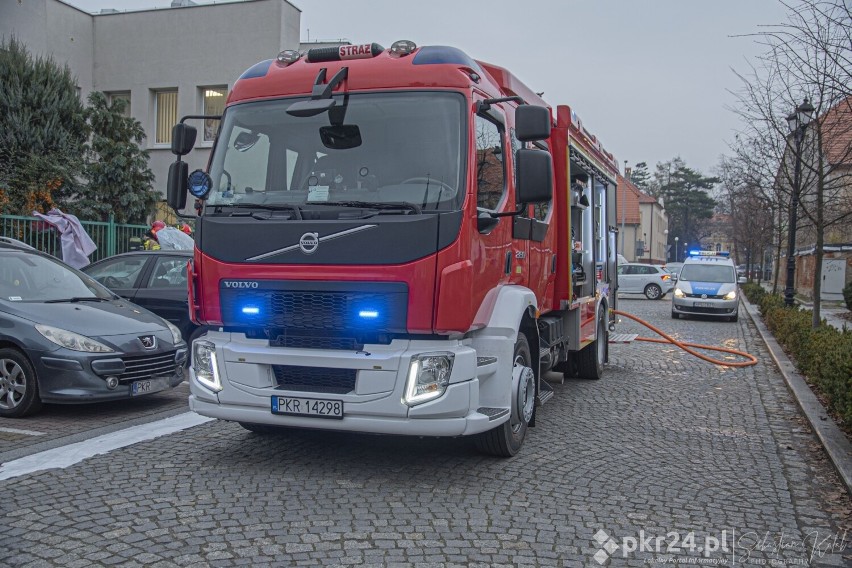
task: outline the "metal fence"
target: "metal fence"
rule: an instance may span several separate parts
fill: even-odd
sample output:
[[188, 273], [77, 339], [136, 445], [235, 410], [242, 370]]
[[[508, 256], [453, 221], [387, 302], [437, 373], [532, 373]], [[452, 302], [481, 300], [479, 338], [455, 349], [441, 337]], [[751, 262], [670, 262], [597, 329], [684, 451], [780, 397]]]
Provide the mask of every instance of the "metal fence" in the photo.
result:
[[[114, 223], [114, 218], [111, 214], [108, 222], [96, 221], [85, 221], [81, 220], [81, 224], [97, 246], [97, 250], [89, 256], [90, 260], [94, 261], [130, 250], [140, 242], [143, 235], [151, 227], [147, 225], [125, 224]], [[13, 215], [0, 215], [0, 236], [14, 238], [30, 245], [39, 250], [60, 258], [62, 257], [59, 233], [39, 218]]]

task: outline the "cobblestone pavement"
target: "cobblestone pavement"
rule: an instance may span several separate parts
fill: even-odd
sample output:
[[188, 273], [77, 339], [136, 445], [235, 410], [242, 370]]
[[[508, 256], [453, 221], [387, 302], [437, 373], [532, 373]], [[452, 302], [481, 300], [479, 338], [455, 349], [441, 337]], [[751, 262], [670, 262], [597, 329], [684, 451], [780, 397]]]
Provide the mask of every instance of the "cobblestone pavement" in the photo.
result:
[[[11, 566], [193, 566], [272, 565], [599, 566], [594, 554], [609, 566], [642, 566], [671, 556], [650, 551], [657, 536], [686, 548], [675, 557], [698, 559], [708, 537], [724, 539], [728, 550], [709, 553], [710, 558], [731, 565], [851, 566], [852, 551], [849, 547], [850, 501], [794, 404], [745, 313], [739, 323], [669, 319], [669, 301], [624, 300], [620, 306], [688, 340], [744, 348], [761, 358], [760, 366], [737, 370], [717, 369], [670, 348], [638, 343], [611, 346], [611, 365], [602, 381], [569, 380], [555, 387], [556, 395], [541, 411], [521, 455], [506, 461], [476, 455], [468, 439], [438, 440], [295, 431], [272, 437], [248, 433], [235, 424], [215, 422], [92, 458], [66, 469], [46, 471], [10, 480], [0, 487], [0, 564]], [[694, 531], [694, 551], [689, 552], [688, 532]]]
[[187, 411], [189, 390], [188, 384], [184, 382], [173, 389], [151, 395], [131, 399], [90, 404], [74, 405], [46, 404], [38, 414], [21, 419], [0, 418], [0, 463], [31, 453], [92, 436], [96, 434]]

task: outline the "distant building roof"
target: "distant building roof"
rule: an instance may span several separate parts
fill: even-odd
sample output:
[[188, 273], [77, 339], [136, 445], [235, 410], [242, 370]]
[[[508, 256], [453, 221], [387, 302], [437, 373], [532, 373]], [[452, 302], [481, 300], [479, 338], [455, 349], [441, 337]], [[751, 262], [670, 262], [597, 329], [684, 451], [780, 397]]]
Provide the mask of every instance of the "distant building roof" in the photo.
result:
[[640, 224], [640, 218], [639, 197], [641, 193], [637, 186], [619, 174], [617, 177], [617, 195], [618, 205], [616, 213], [618, 225], [622, 223], [636, 225]]
[[849, 96], [826, 112], [822, 118], [822, 125], [823, 141], [826, 157], [831, 165], [852, 165], [852, 96]]

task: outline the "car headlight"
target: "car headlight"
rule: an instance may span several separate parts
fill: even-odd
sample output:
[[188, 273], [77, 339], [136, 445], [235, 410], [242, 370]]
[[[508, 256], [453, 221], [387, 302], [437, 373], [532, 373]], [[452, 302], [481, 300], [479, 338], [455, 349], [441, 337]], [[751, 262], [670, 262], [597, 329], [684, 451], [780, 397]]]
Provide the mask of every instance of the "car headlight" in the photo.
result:
[[175, 345], [180, 344], [183, 340], [182, 334], [179, 328], [170, 322], [166, 322], [168, 327], [171, 332], [173, 338], [173, 342]]
[[79, 334], [55, 327], [38, 324], [34, 326], [40, 334], [53, 343], [65, 348], [76, 351], [95, 353], [110, 353], [115, 351], [113, 349], [93, 339]]
[[725, 301], [726, 300], [735, 300], [737, 296], [736, 291], [732, 290], [724, 296]]
[[448, 385], [454, 360], [454, 354], [447, 352], [418, 354], [412, 357], [410, 364], [404, 399], [405, 405], [414, 406], [438, 398], [444, 394]]
[[675, 288], [674, 291], [674, 297], [679, 298], [683, 298], [685, 295], [682, 289], [678, 288]]
[[193, 344], [193, 353], [192, 364], [197, 380], [203, 385], [214, 392], [218, 392], [223, 389], [219, 375], [215, 349], [215, 345], [209, 341], [197, 340]]

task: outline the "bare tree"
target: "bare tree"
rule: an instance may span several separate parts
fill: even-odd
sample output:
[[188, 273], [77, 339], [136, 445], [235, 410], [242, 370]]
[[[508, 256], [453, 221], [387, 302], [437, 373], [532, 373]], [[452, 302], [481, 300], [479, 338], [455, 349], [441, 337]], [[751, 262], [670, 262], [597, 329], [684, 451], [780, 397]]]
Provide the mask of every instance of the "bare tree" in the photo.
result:
[[[740, 105], [736, 110], [743, 119], [744, 125], [737, 151], [756, 150], [758, 155], [750, 160], [766, 159], [767, 167], [775, 168], [774, 189], [766, 193], [776, 201], [780, 221], [782, 206], [788, 210], [797, 186], [802, 221], [801, 236], [814, 239], [814, 326], [820, 322], [821, 276], [826, 233], [843, 226], [852, 219], [852, 167], [852, 101], [849, 90], [852, 83], [852, 42], [850, 38], [852, 15], [846, 0], [803, 0], [795, 5], [779, 0], [788, 9], [787, 22], [768, 27], [756, 36], [767, 49], [746, 75], [738, 74], [743, 81], [743, 90], [738, 94]], [[788, 115], [804, 98], [808, 98], [815, 108], [815, 119], [804, 130], [800, 145], [786, 123]], [[797, 160], [801, 167], [801, 175], [797, 181], [794, 174]]]

